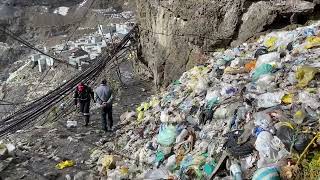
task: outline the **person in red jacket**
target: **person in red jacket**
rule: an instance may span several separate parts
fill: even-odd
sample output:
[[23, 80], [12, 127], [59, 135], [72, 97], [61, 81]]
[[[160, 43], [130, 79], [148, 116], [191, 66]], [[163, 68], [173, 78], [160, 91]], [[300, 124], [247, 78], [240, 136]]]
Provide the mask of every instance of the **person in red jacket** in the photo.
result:
[[91, 87], [87, 86], [82, 82], [80, 83], [79, 83], [75, 90], [74, 95], [74, 102], [76, 106], [80, 108], [80, 112], [83, 113], [84, 117], [85, 117], [85, 126], [88, 126], [90, 119], [90, 104], [91, 98], [95, 103], [94, 97], [94, 93]]

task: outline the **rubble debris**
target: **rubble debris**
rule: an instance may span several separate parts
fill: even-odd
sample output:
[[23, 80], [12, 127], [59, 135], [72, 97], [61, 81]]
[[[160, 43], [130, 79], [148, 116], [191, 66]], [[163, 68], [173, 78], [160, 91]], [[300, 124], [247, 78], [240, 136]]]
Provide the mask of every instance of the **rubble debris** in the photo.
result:
[[256, 42], [243, 44], [236, 48], [216, 52], [210, 55], [208, 63], [194, 68], [186, 72], [169, 86], [167, 90], [151, 98], [149, 102], [142, 103], [135, 113], [126, 113], [121, 116], [121, 123], [130, 123], [117, 131], [117, 140], [104, 145], [122, 153], [128, 154], [129, 157], [119, 157], [115, 162], [112, 158], [117, 154], [113, 153], [94, 152], [95, 162], [99, 155], [101, 169], [110, 169], [103, 175], [113, 179], [120, 178], [121, 173], [130, 179], [204, 179], [213, 179], [217, 176], [236, 179], [243, 179], [247, 177], [254, 179], [262, 179], [269, 177], [277, 179], [295, 176], [302, 178], [319, 177], [320, 171], [318, 167], [319, 151], [320, 111], [319, 107], [320, 85], [317, 75], [320, 69], [320, 51], [318, 39], [320, 35], [320, 22], [306, 27], [300, 27], [291, 31], [278, 31], [260, 37]]

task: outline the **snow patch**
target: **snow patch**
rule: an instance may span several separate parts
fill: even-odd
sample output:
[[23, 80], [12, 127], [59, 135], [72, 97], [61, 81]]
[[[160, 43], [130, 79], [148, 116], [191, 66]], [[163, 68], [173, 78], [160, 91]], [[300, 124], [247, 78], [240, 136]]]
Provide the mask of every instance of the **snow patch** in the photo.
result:
[[56, 14], [59, 14], [65, 16], [68, 14], [69, 8], [70, 7], [60, 7], [54, 10], [55, 15]]

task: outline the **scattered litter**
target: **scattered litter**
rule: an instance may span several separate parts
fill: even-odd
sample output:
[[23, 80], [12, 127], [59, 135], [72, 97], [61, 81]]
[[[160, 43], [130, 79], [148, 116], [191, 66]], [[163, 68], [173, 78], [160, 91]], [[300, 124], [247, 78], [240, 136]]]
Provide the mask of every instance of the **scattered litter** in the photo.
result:
[[67, 128], [73, 128], [77, 127], [77, 121], [67, 121]]
[[63, 161], [57, 164], [56, 167], [57, 169], [61, 170], [65, 168], [74, 166], [75, 164], [75, 162], [71, 160], [65, 160], [67, 161]]

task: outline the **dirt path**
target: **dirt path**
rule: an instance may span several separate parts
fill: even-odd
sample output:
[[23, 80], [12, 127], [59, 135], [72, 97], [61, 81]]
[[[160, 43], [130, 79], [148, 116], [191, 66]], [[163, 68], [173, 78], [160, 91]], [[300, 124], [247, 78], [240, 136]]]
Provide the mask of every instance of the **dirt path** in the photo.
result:
[[[67, 118], [65, 117], [49, 125], [41, 127], [37, 127], [17, 133], [12, 137], [11, 142], [17, 145], [16, 157], [10, 164], [7, 169], [0, 173], [0, 178], [4, 179], [8, 177], [11, 179], [64, 179], [68, 173], [72, 178], [77, 172], [84, 171], [94, 173], [90, 164], [86, 164], [92, 152], [103, 145], [115, 135], [106, 133], [101, 130], [101, 122], [98, 110], [92, 111], [91, 121], [89, 127], [84, 127], [84, 121], [80, 115], [74, 115], [71, 119], [78, 122], [77, 128], [67, 129], [66, 124]], [[134, 110], [136, 106], [148, 98], [153, 92], [151, 83], [134, 78], [132, 73], [131, 68], [128, 64], [121, 65], [121, 71], [123, 74], [121, 78], [124, 83], [120, 95], [116, 100], [113, 107], [114, 111], [113, 113], [115, 123], [119, 122], [119, 118], [121, 114], [128, 110]], [[76, 162], [75, 166], [61, 170], [56, 170], [55, 165], [59, 162], [68, 159]]]

